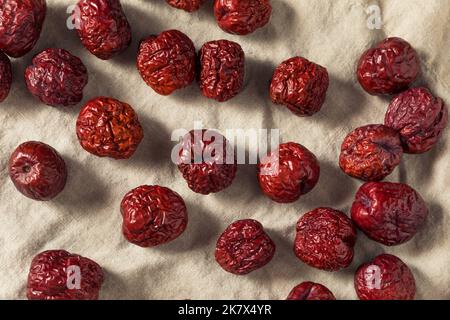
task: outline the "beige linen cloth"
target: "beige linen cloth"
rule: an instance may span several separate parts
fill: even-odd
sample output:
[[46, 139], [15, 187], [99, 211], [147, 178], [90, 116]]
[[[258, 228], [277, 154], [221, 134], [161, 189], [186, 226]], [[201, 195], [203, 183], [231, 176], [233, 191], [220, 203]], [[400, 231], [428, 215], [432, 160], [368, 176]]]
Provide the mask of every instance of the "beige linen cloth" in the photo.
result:
[[[104, 268], [105, 280], [101, 293], [101, 299], [283, 299], [296, 284], [307, 280], [322, 283], [332, 290], [338, 299], [356, 299], [353, 278], [357, 266], [383, 252], [396, 254], [409, 265], [416, 277], [418, 299], [450, 299], [450, 206], [449, 129], [434, 150], [424, 155], [407, 155], [388, 180], [408, 183], [420, 192], [429, 205], [430, 213], [426, 226], [406, 245], [390, 248], [378, 244], [359, 233], [353, 262], [348, 269], [333, 273], [317, 270], [301, 263], [292, 251], [296, 223], [301, 214], [320, 206], [330, 206], [348, 213], [355, 193], [361, 183], [343, 174], [338, 166], [340, 144], [347, 133], [361, 125], [382, 122], [389, 98], [371, 97], [361, 89], [355, 78], [355, 65], [361, 53], [371, 45], [388, 36], [399, 36], [409, 41], [419, 52], [423, 69], [419, 84], [424, 84], [450, 104], [450, 4], [448, 0], [377, 1], [373, 0], [272, 0], [273, 14], [269, 25], [249, 36], [234, 36], [221, 31], [214, 21], [211, 0], [198, 12], [191, 14], [170, 7], [162, 0], [121, 0], [133, 30], [133, 43], [126, 52], [109, 61], [100, 61], [83, 48], [75, 32], [66, 27], [67, 7], [75, 1], [47, 0], [48, 12], [41, 38], [31, 53], [13, 61], [14, 83], [8, 99], [0, 105], [0, 299], [25, 299], [27, 273], [32, 259], [39, 252], [49, 249], [64, 249], [93, 259]], [[201, 196], [191, 191], [170, 159], [172, 131], [179, 128], [191, 129], [199, 119], [207, 128], [215, 128], [223, 132], [227, 129], [280, 128], [282, 141], [297, 141], [314, 152], [320, 161], [322, 170], [320, 181], [314, 190], [294, 204], [278, 205], [262, 195], [257, 184], [254, 165], [241, 165], [233, 185], [219, 194]], [[207, 41], [223, 38], [240, 42], [246, 54], [246, 81], [243, 93], [223, 104], [202, 97], [196, 84], [169, 97], [158, 96], [141, 79], [135, 67], [135, 58], [140, 38], [174, 28], [186, 32], [198, 49]], [[154, 248], [141, 248], [126, 241], [121, 232], [120, 200], [127, 191], [142, 184], [160, 184], [176, 190], [187, 202], [190, 222], [185, 233], [173, 242]], [[138, 113], [145, 132], [145, 138], [132, 159], [123, 161], [95, 157], [80, 148], [75, 132], [75, 122], [81, 106], [89, 99], [100, 95], [111, 96], [131, 104]], [[88, 68], [89, 80], [82, 103], [72, 108], [52, 108], [41, 103], [27, 91], [22, 74], [34, 55], [47, 47], [62, 47], [80, 57]], [[65, 190], [53, 201], [45, 202], [32, 201], [18, 193], [9, 179], [7, 165], [9, 156], [17, 145], [28, 140], [39, 140], [56, 147], [68, 164], [69, 176]], [[295, 117], [287, 109], [271, 104], [268, 94], [268, 84], [275, 66], [297, 54], [327, 67], [331, 80], [326, 102], [321, 112], [310, 118]], [[267, 266], [246, 276], [236, 276], [223, 271], [214, 260], [215, 243], [221, 233], [233, 220], [251, 218], [261, 221], [277, 246], [275, 257]], [[382, 30], [369, 30], [367, 6], [377, 4], [382, 10]]]

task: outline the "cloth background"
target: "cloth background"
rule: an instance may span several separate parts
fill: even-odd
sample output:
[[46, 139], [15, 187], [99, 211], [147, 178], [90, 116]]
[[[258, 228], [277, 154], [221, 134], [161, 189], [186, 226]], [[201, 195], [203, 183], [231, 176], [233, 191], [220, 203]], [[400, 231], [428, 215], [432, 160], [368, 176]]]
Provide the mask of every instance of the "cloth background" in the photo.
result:
[[[361, 125], [382, 122], [389, 99], [369, 96], [357, 85], [354, 66], [362, 52], [376, 42], [388, 36], [400, 36], [408, 41], [419, 51], [424, 72], [417, 83], [428, 85], [434, 93], [450, 104], [450, 33], [448, 27], [450, 19], [450, 3], [446, 0], [375, 1], [355, 0], [338, 1], [272, 0], [273, 14], [270, 25], [249, 36], [233, 36], [221, 31], [214, 21], [211, 0], [199, 12], [191, 14], [170, 7], [162, 0], [121, 0], [133, 30], [133, 43], [126, 52], [109, 61], [100, 61], [83, 48], [75, 32], [66, 28], [67, 6], [75, 1], [47, 0], [48, 12], [41, 38], [31, 53], [13, 61], [14, 83], [8, 99], [0, 105], [0, 299], [25, 299], [26, 280], [31, 259], [40, 252], [49, 249], [64, 249], [93, 259], [105, 269], [105, 281], [101, 293], [101, 299], [268, 299], [284, 299], [294, 286], [306, 280], [322, 283], [331, 289], [339, 299], [354, 299], [353, 276], [357, 266], [383, 252], [396, 254], [411, 267], [417, 281], [417, 299], [450, 299], [450, 235], [450, 171], [449, 166], [450, 144], [448, 129], [439, 145], [426, 155], [405, 156], [399, 167], [387, 180], [408, 183], [419, 191], [429, 204], [430, 214], [425, 228], [409, 243], [393, 248], [381, 246], [359, 233], [354, 261], [348, 269], [333, 273], [316, 270], [300, 262], [292, 251], [296, 223], [301, 214], [320, 206], [330, 206], [348, 212], [355, 193], [361, 183], [343, 174], [338, 167], [340, 144], [347, 133]], [[275, 204], [259, 192], [254, 165], [240, 165], [233, 185], [224, 191], [210, 196], [197, 195], [191, 191], [170, 159], [172, 131], [178, 128], [191, 129], [198, 119], [206, 126], [223, 132], [228, 128], [280, 128], [282, 141], [297, 141], [314, 152], [320, 161], [322, 170], [319, 185], [296, 203], [286, 205]], [[196, 84], [167, 98], [155, 94], [141, 79], [135, 67], [135, 60], [139, 39], [173, 27], [185, 32], [199, 49], [204, 42], [223, 38], [240, 42], [246, 54], [246, 79], [244, 92], [223, 105], [202, 97]], [[161, 184], [178, 192], [186, 201], [189, 213], [189, 226], [182, 236], [169, 244], [146, 249], [128, 243], [121, 234], [120, 200], [127, 191], [141, 184]], [[145, 132], [145, 138], [132, 159], [124, 161], [96, 157], [81, 149], [75, 134], [76, 118], [83, 103], [98, 95], [111, 96], [131, 104], [138, 113]], [[42, 104], [27, 91], [22, 74], [34, 55], [47, 47], [63, 47], [81, 58], [90, 72], [83, 102], [72, 108], [53, 108]], [[326, 102], [321, 112], [310, 118], [296, 118], [286, 109], [272, 104], [268, 96], [268, 83], [275, 67], [284, 60], [298, 54], [327, 67], [331, 81]], [[7, 164], [9, 156], [18, 144], [28, 140], [38, 140], [50, 144], [62, 154], [68, 165], [69, 177], [65, 190], [53, 201], [39, 202], [29, 200], [16, 191], [8, 176]], [[253, 218], [261, 221], [277, 246], [276, 256], [267, 266], [246, 276], [234, 276], [222, 270], [214, 260], [215, 243], [221, 232], [233, 221], [241, 218]], [[383, 14], [383, 30], [369, 30], [366, 24], [368, 17], [365, 10], [369, 4], [379, 4]]]

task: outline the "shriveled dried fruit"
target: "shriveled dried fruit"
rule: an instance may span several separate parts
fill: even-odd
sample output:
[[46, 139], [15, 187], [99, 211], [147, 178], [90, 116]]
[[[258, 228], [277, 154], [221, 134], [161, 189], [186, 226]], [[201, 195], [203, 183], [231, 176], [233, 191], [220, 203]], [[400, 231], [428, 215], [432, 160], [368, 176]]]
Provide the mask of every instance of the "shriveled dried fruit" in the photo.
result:
[[137, 115], [130, 105], [115, 99], [106, 97], [97, 97], [87, 102], [80, 112], [76, 125], [76, 130], [78, 139], [82, 147], [87, 151], [100, 157], [109, 157], [117, 159], [126, 159], [131, 157], [137, 148], [143, 137], [143, 130], [139, 122]]
[[244, 275], [261, 268], [271, 261], [274, 255], [276, 247], [274, 243], [265, 232], [262, 225], [256, 220], [247, 219], [245, 220], [239, 220], [234, 222], [229, 226], [226, 229], [218, 239], [215, 252], [215, 257], [217, 262], [224, 270], [237, 275]]
[[280, 144], [279, 148], [262, 159], [258, 166], [258, 178], [260, 187], [263, 193], [273, 200], [280, 203], [290, 203], [297, 200], [303, 195], [311, 191], [318, 182], [320, 173], [320, 166], [314, 154], [300, 144], [290, 142], [288, 143]]
[[100, 59], [107, 60], [111, 58], [115, 55], [125, 50], [131, 44], [131, 28], [123, 10], [119, 0], [80, 0], [74, 12], [75, 17], [75, 21], [79, 23], [77, 30], [80, 39], [85, 48]]
[[329, 77], [326, 68], [300, 57], [294, 57], [285, 61], [278, 66], [273, 75], [270, 86], [270, 94], [272, 101], [276, 104], [285, 105], [290, 111], [298, 116], [311, 116], [316, 113], [319, 112], [326, 98], [326, 94], [329, 84]]
[[177, 193], [166, 187], [143, 185], [132, 190], [125, 195], [121, 203], [121, 212], [123, 219], [122, 230], [125, 237], [128, 241], [142, 247], [153, 247], [173, 240], [182, 234], [186, 228], [188, 221], [187, 209], [183, 200]]
[[20, 57], [31, 51], [39, 38], [46, 15], [46, 0], [0, 0], [0, 49], [8, 55], [12, 57]]
[[424, 223], [428, 214], [428, 210], [426, 204], [420, 195], [413, 189], [407, 185], [399, 183], [381, 182], [372, 182], [362, 185], [356, 195], [351, 211], [352, 219], [365, 234], [372, 239], [386, 245], [398, 245], [409, 241], [417, 232]]
[[9, 93], [12, 83], [12, 68], [11, 63], [8, 57], [4, 53], [0, 51], [0, 102], [4, 101], [7, 97]]
[[411, 271], [405, 263], [397, 257], [389, 254], [383, 254], [376, 257], [372, 262], [361, 265], [356, 272], [355, 277], [355, 288], [359, 299], [364, 300], [413, 300], [415, 295], [416, 289], [415, 280]]
[[292, 290], [286, 300], [336, 300], [333, 294], [329, 289], [322, 285], [317, 283], [311, 282], [303, 282], [292, 289]]
[[184, 10], [188, 12], [193, 12], [199, 9], [202, 4], [203, 4], [205, 0], [166, 0], [167, 3], [173, 7]]
[[416, 79], [421, 70], [419, 57], [417, 53], [408, 42], [400, 38], [395, 37], [386, 39], [364, 53], [359, 61], [357, 69], [357, 75], [359, 82], [365, 91], [372, 95], [395, 94], [407, 89]]
[[222, 102], [229, 100], [241, 92], [244, 82], [245, 68], [244, 70], [245, 59], [245, 55], [240, 45], [234, 42], [226, 40], [219, 40], [205, 43], [202, 47], [199, 53], [200, 57], [200, 69], [199, 82], [200, 88], [204, 96]]
[[217, 21], [220, 28], [227, 32], [232, 34], [245, 35], [252, 33], [259, 28], [264, 27], [269, 21], [271, 16], [272, 8], [269, 0], [248, 0], [244, 1], [240, 0], [215, 0], [214, 7], [214, 13]]
[[367, 181], [378, 181], [383, 179], [390, 174], [397, 167], [401, 160], [403, 152], [401, 144], [400, 136], [397, 131], [383, 125], [368, 125], [356, 129], [347, 136], [342, 144], [339, 162], [341, 168], [346, 174], [359, 179]]
[[169, 95], [174, 91], [185, 87], [189, 85], [195, 80], [196, 54], [194, 45], [190, 39], [184, 34], [177, 30], [170, 30], [161, 33], [157, 36], [151, 36], [141, 42], [137, 58], [137, 68], [144, 81], [157, 93], [163, 95]]
[[220, 134], [212, 130], [192, 130], [184, 137], [177, 161], [178, 167], [184, 178], [187, 182], [190, 189], [197, 193], [205, 195], [218, 192], [230, 186], [235, 178], [237, 166], [235, 157], [228, 159], [227, 155], [230, 151], [231, 146], [227, 139]]
[[55, 197], [64, 189], [67, 178], [67, 171], [65, 163], [63, 159], [55, 149], [48, 145], [41, 142], [29, 141], [18, 146], [12, 154], [9, 160], [9, 175], [17, 190], [27, 197], [36, 200], [44, 201], [49, 200]]
[[448, 110], [445, 104], [441, 98], [434, 97], [428, 89], [424, 88], [412, 88], [395, 97], [389, 105], [385, 118], [385, 125], [399, 131], [405, 152], [415, 154], [427, 152], [438, 142], [448, 122]]
[[53, 106], [65, 106], [74, 105], [80, 102], [83, 97], [83, 90], [88, 81], [87, 69], [80, 59], [63, 49], [58, 49], [50, 48], [36, 55], [32, 61], [32, 65], [28, 66], [25, 72], [25, 78], [28, 89], [33, 95], [41, 100], [45, 104]]
[[354, 247], [356, 240], [356, 229], [351, 220], [343, 212], [330, 208], [318, 208], [303, 215], [298, 221], [296, 230], [297, 232], [294, 245], [294, 252], [298, 258], [310, 266], [327, 271], [336, 271], [348, 267], [353, 260], [354, 252]]
[[[28, 277], [27, 292], [27, 298], [30, 300], [98, 300], [100, 291], [104, 278], [102, 268], [94, 261], [76, 254], [72, 254], [63, 250], [50, 250], [39, 253], [32, 261]], [[80, 275], [79, 282], [75, 278]]]

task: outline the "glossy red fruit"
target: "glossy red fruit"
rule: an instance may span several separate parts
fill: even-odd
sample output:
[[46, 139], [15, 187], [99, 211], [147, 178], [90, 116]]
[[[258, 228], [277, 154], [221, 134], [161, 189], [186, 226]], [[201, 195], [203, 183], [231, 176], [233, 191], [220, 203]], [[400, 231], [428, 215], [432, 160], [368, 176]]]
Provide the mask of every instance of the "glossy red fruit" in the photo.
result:
[[235, 177], [237, 169], [237, 165], [235, 156], [228, 160], [227, 154], [231, 153], [231, 146], [224, 136], [212, 130], [191, 130], [183, 139], [177, 162], [180, 171], [187, 182], [190, 189], [197, 193], [205, 195], [221, 191], [231, 185]]
[[309, 282], [303, 282], [292, 289], [286, 300], [337, 300], [333, 294], [329, 289], [322, 285], [317, 283]]
[[184, 10], [188, 12], [193, 12], [199, 9], [201, 5], [206, 1], [204, 0], [166, 0], [167, 3], [173, 7]]
[[115, 99], [106, 97], [97, 97], [87, 102], [80, 112], [77, 120], [76, 127], [77, 136], [81, 146], [87, 151], [99, 157], [110, 157], [116, 159], [127, 159], [132, 156], [143, 138], [143, 130], [139, 122], [137, 115], [130, 105]]
[[29, 141], [18, 146], [12, 154], [9, 160], [9, 175], [17, 190], [27, 197], [36, 200], [44, 201], [49, 200], [55, 197], [64, 189], [67, 178], [67, 171], [65, 163], [63, 159], [55, 149], [48, 145], [41, 142]]
[[202, 47], [199, 53], [200, 59], [200, 67], [199, 84], [203, 95], [208, 98], [214, 99], [220, 102], [226, 101], [236, 96], [243, 89], [245, 70], [245, 55], [240, 45], [234, 42], [226, 40], [219, 40], [205, 43]]
[[20, 57], [32, 50], [40, 36], [41, 31], [46, 14], [46, 0], [0, 0], [0, 50], [12, 57]]
[[356, 195], [351, 211], [352, 219], [365, 234], [372, 239], [388, 246], [397, 245], [407, 242], [413, 237], [424, 223], [428, 214], [428, 210], [426, 204], [420, 195], [413, 189], [407, 185], [399, 183], [379, 182], [372, 182], [362, 185]]
[[153, 247], [173, 240], [180, 236], [186, 228], [188, 221], [187, 209], [183, 200], [177, 193], [166, 187], [143, 185], [132, 190], [125, 195], [121, 203], [121, 212], [123, 219], [122, 230], [125, 237], [128, 241], [142, 247]]
[[189, 85], [195, 80], [196, 64], [196, 54], [194, 45], [188, 36], [177, 30], [170, 30], [161, 33], [157, 36], [151, 36], [141, 42], [137, 58], [137, 68], [144, 81], [157, 93], [163, 95], [169, 95], [177, 89], [181, 89]]
[[399, 131], [405, 152], [415, 154], [427, 152], [438, 142], [443, 133], [448, 121], [448, 110], [445, 104], [441, 98], [434, 97], [428, 89], [424, 88], [412, 88], [395, 97], [389, 105], [385, 118], [385, 125]]
[[297, 200], [303, 195], [311, 191], [318, 182], [320, 173], [320, 166], [315, 156], [305, 147], [296, 143], [291, 142], [280, 144], [279, 148], [262, 159], [258, 166], [258, 178], [260, 187], [263, 193], [274, 201], [281, 203], [290, 203]]
[[336, 271], [348, 267], [353, 260], [354, 252], [354, 247], [356, 240], [356, 229], [351, 220], [343, 212], [330, 208], [318, 208], [303, 215], [298, 221], [296, 230], [297, 232], [294, 245], [294, 252], [298, 258], [310, 266], [327, 271]]
[[405, 263], [397, 257], [389, 254], [383, 254], [376, 257], [372, 262], [361, 265], [356, 272], [355, 277], [355, 288], [359, 299], [364, 300], [413, 300], [415, 295], [416, 289], [415, 280], [411, 271]]
[[274, 243], [265, 232], [262, 225], [256, 220], [247, 219], [245, 220], [239, 220], [234, 222], [229, 226], [226, 229], [218, 239], [215, 252], [215, 259], [222, 268], [228, 272], [238, 275], [244, 275], [261, 268], [271, 261], [274, 255], [276, 247]]
[[[87, 258], [61, 250], [50, 250], [39, 253], [32, 261], [28, 277], [27, 292], [27, 298], [30, 300], [98, 300], [100, 291], [104, 278], [102, 268], [95, 262]], [[79, 283], [75, 278], [79, 276]]]
[[74, 105], [80, 102], [83, 97], [83, 90], [88, 81], [87, 69], [80, 59], [63, 49], [57, 49], [51, 48], [41, 52], [34, 57], [32, 61], [32, 65], [28, 66], [25, 72], [25, 80], [29, 91], [44, 103], [51, 106], [65, 106]]
[[398, 93], [406, 89], [415, 81], [421, 70], [419, 57], [417, 53], [408, 42], [400, 38], [387, 38], [364, 53], [359, 61], [357, 69], [357, 75], [359, 82], [364, 90], [373, 95], [394, 94]]
[[0, 102], [3, 102], [7, 97], [10, 91], [12, 83], [12, 68], [11, 63], [8, 57], [4, 53], [0, 51]]
[[273, 75], [270, 86], [270, 96], [273, 103], [286, 106], [290, 111], [298, 116], [311, 116], [316, 113], [319, 112], [326, 98], [326, 94], [329, 84], [329, 77], [326, 68], [300, 57], [295, 57], [285, 61], [277, 67]]
[[74, 12], [75, 21], [79, 23], [77, 30], [80, 39], [85, 48], [100, 59], [107, 60], [125, 50], [131, 44], [131, 28], [123, 10], [119, 0], [80, 0]]
[[248, 0], [244, 1], [240, 0], [215, 0], [214, 7], [214, 14], [220, 28], [228, 33], [240, 35], [246, 35], [252, 33], [258, 29], [264, 27], [269, 21], [271, 16], [272, 8], [269, 0]]
[[397, 167], [401, 160], [403, 152], [400, 137], [397, 131], [383, 125], [367, 125], [356, 129], [345, 138], [341, 148], [341, 152], [339, 162], [341, 169], [348, 175], [366, 181], [378, 181], [383, 179], [389, 175]]

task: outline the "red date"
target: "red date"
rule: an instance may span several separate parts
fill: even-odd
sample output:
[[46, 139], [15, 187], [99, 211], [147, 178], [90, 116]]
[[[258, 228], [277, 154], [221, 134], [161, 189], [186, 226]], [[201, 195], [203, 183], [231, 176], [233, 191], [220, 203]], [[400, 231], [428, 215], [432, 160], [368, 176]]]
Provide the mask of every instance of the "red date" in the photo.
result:
[[12, 83], [12, 68], [10, 60], [7, 55], [0, 51], [0, 102], [3, 102], [7, 97], [10, 91]]
[[303, 282], [292, 289], [290, 293], [287, 298], [287, 300], [337, 300], [333, 294], [329, 289], [322, 285], [317, 283], [309, 282]]
[[0, 49], [8, 55], [15, 58], [20, 57], [32, 50], [39, 38], [46, 15], [46, 0], [0, 0]]
[[178, 194], [168, 188], [157, 186], [151, 186], [145, 185], [136, 188], [127, 193], [124, 197], [121, 203], [121, 212], [123, 219], [122, 230], [126, 239], [132, 243], [142, 247], [153, 247], [173, 240], [180, 236], [186, 228], [188, 221], [187, 209], [183, 200]]
[[9, 175], [17, 190], [27, 197], [35, 200], [44, 201], [52, 199], [58, 195], [64, 188], [67, 180], [67, 172], [66, 165], [63, 159], [55, 149], [48, 145], [41, 142], [31, 141], [20, 144], [12, 154], [9, 160]]
[[195, 80], [196, 54], [194, 45], [190, 39], [184, 34], [176, 29], [163, 32], [157, 36], [151, 36], [141, 42], [137, 58], [137, 68], [144, 81], [157, 93], [163, 95], [169, 95], [177, 89], [181, 89], [189, 85]]
[[244, 275], [263, 267], [270, 262], [274, 255], [276, 247], [274, 243], [265, 232], [262, 225], [256, 220], [247, 219], [236, 221], [229, 226], [227, 228], [218, 239], [215, 252], [215, 256], [216, 260], [221, 267], [228, 272], [238, 275]]
[[110, 157], [116, 159], [127, 159], [132, 156], [143, 138], [143, 130], [139, 122], [137, 115], [130, 105], [115, 99], [106, 97], [97, 97], [87, 102], [80, 112], [76, 125], [76, 130], [78, 139], [82, 147], [87, 151], [99, 157]]
[[448, 110], [442, 99], [433, 96], [427, 88], [414, 88], [406, 91], [395, 97], [389, 105], [385, 118], [385, 125], [399, 131], [405, 152], [416, 154], [427, 152], [438, 142], [443, 133], [448, 121]]
[[359, 179], [367, 181], [378, 181], [383, 179], [390, 174], [397, 167], [401, 160], [403, 152], [400, 137], [397, 131], [383, 125], [369, 125], [363, 127], [357, 128], [346, 137], [341, 147], [341, 152], [339, 162], [341, 168], [346, 174]]
[[28, 66], [25, 72], [25, 78], [28, 89], [34, 96], [38, 98], [44, 103], [51, 106], [57, 106], [61, 105], [65, 106], [74, 105], [80, 102], [83, 97], [83, 90], [88, 81], [87, 69], [79, 58], [75, 56], [63, 49], [55, 49], [51, 48], [40, 53], [33, 58], [32, 65]]
[[193, 12], [199, 9], [202, 4], [203, 4], [205, 0], [166, 0], [167, 3], [173, 7], [189, 12]]

